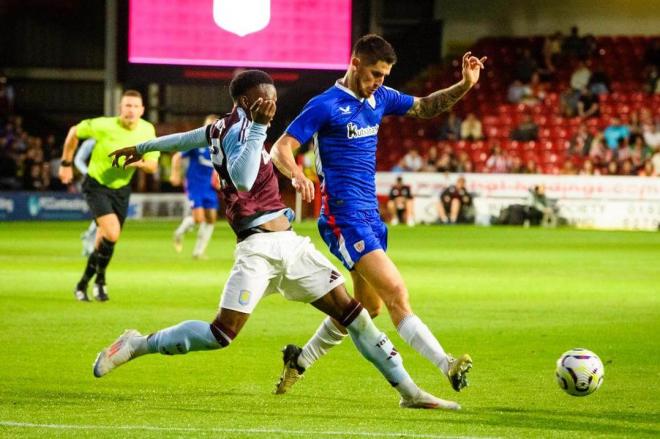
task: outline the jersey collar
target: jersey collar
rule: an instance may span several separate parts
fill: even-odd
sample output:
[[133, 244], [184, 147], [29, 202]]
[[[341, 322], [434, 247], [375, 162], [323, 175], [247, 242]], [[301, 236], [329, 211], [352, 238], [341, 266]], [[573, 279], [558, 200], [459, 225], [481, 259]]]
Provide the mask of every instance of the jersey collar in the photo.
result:
[[[354, 98], [362, 103], [365, 99], [358, 96], [351, 90], [340, 83], [341, 79], [338, 79], [335, 83], [335, 87], [348, 94]], [[374, 110], [376, 107], [376, 100], [374, 94], [367, 99], [367, 101]]]

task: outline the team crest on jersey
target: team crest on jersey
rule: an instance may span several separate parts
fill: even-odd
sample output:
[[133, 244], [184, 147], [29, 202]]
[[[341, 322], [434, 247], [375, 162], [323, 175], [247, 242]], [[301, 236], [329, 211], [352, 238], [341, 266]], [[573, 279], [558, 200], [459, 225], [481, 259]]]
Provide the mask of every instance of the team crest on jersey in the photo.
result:
[[214, 21], [218, 27], [241, 37], [257, 32], [267, 27], [270, 22], [270, 18], [271, 0], [214, 0], [213, 5], [213, 17]]
[[239, 295], [239, 299], [238, 300], [241, 305], [246, 305], [248, 304], [250, 300], [251, 294], [248, 290], [242, 290]]
[[364, 251], [365, 247], [364, 239], [359, 241], [354, 244], [354, 246], [355, 250], [360, 253]]
[[347, 136], [349, 139], [367, 137], [376, 135], [378, 133], [379, 125], [377, 124], [373, 126], [363, 127], [365, 128], [359, 128], [355, 123], [351, 122], [347, 124]]

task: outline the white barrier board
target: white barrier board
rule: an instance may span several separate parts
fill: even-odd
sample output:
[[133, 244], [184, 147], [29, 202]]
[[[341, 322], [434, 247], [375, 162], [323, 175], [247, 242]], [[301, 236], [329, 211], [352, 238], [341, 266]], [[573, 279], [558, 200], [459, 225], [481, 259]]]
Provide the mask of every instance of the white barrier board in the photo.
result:
[[[535, 185], [545, 184], [547, 198], [556, 200], [561, 217], [566, 218], [569, 224], [579, 227], [603, 229], [623, 229], [658, 230], [660, 223], [660, 177], [588, 176], [529, 175], [521, 174], [460, 174], [465, 177], [467, 188], [475, 197], [474, 202], [477, 224], [489, 224], [490, 216], [497, 216], [501, 208], [513, 204], [524, 204], [527, 198], [529, 189]], [[377, 195], [387, 195], [397, 176], [401, 175], [405, 184], [410, 185], [415, 198], [415, 214], [417, 222], [433, 222], [437, 217], [436, 203], [442, 190], [447, 186], [455, 182], [459, 174], [426, 173], [397, 173], [379, 172], [376, 177]]]

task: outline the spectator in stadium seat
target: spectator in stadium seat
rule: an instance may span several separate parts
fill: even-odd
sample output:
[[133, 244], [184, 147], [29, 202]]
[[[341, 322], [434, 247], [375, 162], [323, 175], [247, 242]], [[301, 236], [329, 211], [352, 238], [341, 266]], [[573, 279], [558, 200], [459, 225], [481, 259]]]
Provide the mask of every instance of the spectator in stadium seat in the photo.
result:
[[438, 137], [439, 140], [459, 140], [461, 137], [461, 126], [462, 120], [452, 111], [450, 111], [446, 119], [442, 123], [439, 128]]
[[600, 171], [595, 167], [593, 162], [588, 158], [582, 163], [582, 166], [579, 172], [579, 175], [600, 175]]
[[511, 139], [519, 141], [529, 141], [538, 140], [538, 126], [533, 120], [531, 114], [525, 114], [521, 122], [511, 133]]
[[562, 54], [570, 58], [576, 58], [583, 54], [585, 50], [584, 47], [584, 43], [583, 39], [579, 35], [579, 31], [577, 26], [571, 27], [569, 36], [564, 39], [562, 47]]
[[495, 173], [508, 173], [510, 168], [510, 160], [507, 154], [504, 152], [499, 144], [494, 144], [491, 154], [488, 158], [485, 165], [486, 167], [486, 172]]
[[526, 95], [531, 94], [531, 91], [527, 85], [523, 84], [520, 80], [516, 79], [511, 84], [508, 89], [507, 96], [507, 100], [511, 103], [517, 104], [521, 102]]
[[561, 175], [577, 175], [578, 171], [575, 166], [574, 162], [571, 160], [566, 160], [559, 171], [560, 176]]
[[524, 166], [521, 158], [517, 155], [513, 155], [511, 158], [509, 171], [507, 172], [515, 174], [520, 174], [524, 173]]
[[548, 36], [544, 39], [544, 43], [542, 51], [545, 67], [549, 72], [553, 72], [556, 70], [556, 66], [560, 59], [562, 50], [562, 42], [563, 38], [561, 32], [556, 32], [550, 36]]
[[535, 160], [531, 159], [530, 159], [528, 160], [527, 160], [523, 169], [523, 173], [526, 174], [540, 174], [541, 172], [538, 167], [538, 165]]
[[478, 119], [474, 113], [468, 113], [465, 120], [461, 124], [461, 139], [466, 140], [479, 140], [483, 138], [482, 125], [481, 121]]
[[456, 167], [455, 172], [470, 173], [474, 171], [474, 167], [469, 155], [466, 151], [461, 151], [458, 155], [456, 162]]
[[536, 105], [544, 100], [546, 96], [547, 90], [547, 84], [541, 80], [541, 76], [538, 72], [534, 72], [531, 78], [528, 89], [529, 91], [527, 95], [523, 96], [522, 103], [531, 106]]
[[472, 205], [472, 197], [466, 188], [466, 179], [462, 176], [457, 179], [456, 185], [451, 185], [442, 192], [437, 207], [439, 222], [446, 224], [467, 223], [472, 222], [468, 210]]
[[577, 112], [578, 116], [584, 119], [594, 117], [598, 117], [600, 114], [600, 109], [599, 100], [598, 96], [594, 94], [590, 88], [585, 87], [581, 92], [577, 105]]
[[436, 163], [436, 172], [455, 172], [455, 166], [453, 154], [450, 150], [444, 150], [440, 155], [439, 159]]
[[630, 176], [636, 175], [635, 169], [632, 160], [628, 159], [623, 161], [622, 161], [620, 166], [619, 175]]
[[577, 92], [579, 92], [585, 88], [588, 87], [591, 76], [591, 72], [584, 61], [580, 60], [576, 68], [573, 72], [570, 79], [570, 84], [571, 88]]
[[619, 166], [617, 161], [615, 160], [611, 160], [606, 164], [605, 173], [607, 175], [612, 175], [610, 176], [618, 175], [619, 173]]
[[414, 213], [414, 198], [410, 186], [403, 184], [403, 178], [398, 176], [395, 183], [390, 189], [389, 198], [387, 205], [388, 212], [390, 216], [390, 224], [392, 225], [405, 224], [409, 226], [415, 226]]
[[602, 133], [598, 133], [593, 140], [588, 154], [588, 158], [593, 162], [595, 166], [602, 166], [613, 157], [613, 151], [606, 147], [604, 143], [604, 139]]
[[634, 135], [636, 136], [632, 136], [632, 143], [631, 154], [630, 158], [632, 161], [634, 168], [637, 170], [641, 169], [644, 165], [645, 161], [650, 157], [651, 153], [651, 149], [645, 145], [643, 137], [639, 135]]
[[654, 168], [653, 163], [651, 159], [647, 159], [644, 163], [642, 167], [638, 172], [638, 176], [647, 177], [658, 176], [656, 175], [659, 175], [654, 173]]
[[652, 149], [660, 148], [660, 131], [658, 128], [658, 126], [652, 123], [644, 123], [642, 126], [642, 135], [646, 144]]
[[581, 93], [575, 90], [569, 86], [561, 92], [559, 104], [560, 104], [560, 113], [562, 116], [571, 118], [577, 116], [577, 108], [579, 100]]
[[589, 131], [587, 125], [583, 122], [581, 122], [576, 132], [570, 140], [569, 145], [569, 154], [576, 154], [581, 156], [585, 156], [589, 155], [594, 137]]
[[598, 64], [595, 68], [589, 80], [588, 88], [593, 94], [598, 96], [602, 94], [606, 94], [609, 93], [611, 85], [610, 84], [611, 82], [609, 77], [603, 69], [601, 64]]
[[416, 149], [412, 149], [405, 154], [402, 160], [402, 166], [405, 171], [412, 172], [416, 172], [421, 170], [424, 164], [422, 158], [419, 153]]
[[421, 171], [426, 172], [437, 172], [437, 162], [439, 158], [438, 152], [436, 146], [431, 146], [427, 152], [427, 153], [423, 158], [424, 163]]
[[604, 130], [603, 135], [605, 139], [607, 147], [613, 150], [617, 148], [619, 144], [619, 140], [623, 138], [627, 139], [630, 135], [630, 130], [628, 126], [622, 123], [620, 118], [617, 115], [612, 118], [611, 124]]
[[632, 159], [632, 150], [629, 144], [627, 136], [626, 138], [620, 138], [617, 148], [614, 152], [615, 152], [615, 156], [618, 163], [620, 167], [624, 161]]

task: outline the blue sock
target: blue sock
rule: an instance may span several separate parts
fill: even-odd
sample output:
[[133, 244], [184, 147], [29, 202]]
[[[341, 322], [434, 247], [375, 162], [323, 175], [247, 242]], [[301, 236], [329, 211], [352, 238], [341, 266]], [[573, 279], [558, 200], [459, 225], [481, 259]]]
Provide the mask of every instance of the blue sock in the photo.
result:
[[185, 354], [190, 351], [211, 350], [218, 349], [222, 347], [218, 342], [211, 330], [211, 325], [207, 322], [192, 320], [182, 322], [177, 325], [157, 331], [157, 332], [148, 336], [147, 341], [148, 353], [154, 353], [158, 352], [167, 355]]

